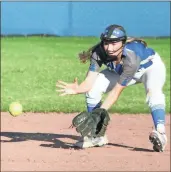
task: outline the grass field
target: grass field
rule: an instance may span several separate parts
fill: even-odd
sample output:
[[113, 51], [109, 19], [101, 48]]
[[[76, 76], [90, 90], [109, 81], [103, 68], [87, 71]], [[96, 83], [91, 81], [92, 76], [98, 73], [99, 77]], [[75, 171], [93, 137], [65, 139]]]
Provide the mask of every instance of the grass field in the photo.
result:
[[[98, 41], [98, 38], [89, 38], [75, 37], [71, 38], [59, 37], [5, 37], [1, 39], [1, 111], [7, 111], [10, 103], [14, 101], [19, 101], [23, 104], [24, 111], [39, 112], [78, 112], [86, 109], [84, 95], [59, 97], [56, 91], [56, 81], [59, 79], [68, 82], [72, 82], [75, 77], [78, 77], [79, 83], [84, 80], [89, 64], [81, 64], [77, 58], [77, 55], [80, 51], [85, 50]], [[141, 84], [126, 88], [115, 105], [110, 110], [111, 112], [126, 113], [148, 113], [149, 111], [148, 107], [145, 102], [145, 91], [143, 85]], [[167, 113], [170, 112], [170, 38], [166, 39], [145, 39], [150, 47], [154, 48], [161, 56], [167, 68], [167, 80], [164, 88], [164, 92], [166, 96], [166, 109]]]

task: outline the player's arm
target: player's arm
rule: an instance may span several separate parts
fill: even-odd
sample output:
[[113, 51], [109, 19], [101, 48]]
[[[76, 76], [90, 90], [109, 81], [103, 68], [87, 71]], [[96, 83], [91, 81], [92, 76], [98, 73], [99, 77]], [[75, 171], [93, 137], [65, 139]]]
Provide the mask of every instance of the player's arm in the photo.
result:
[[122, 91], [125, 87], [126, 86], [123, 86], [118, 83], [117, 83], [114, 88], [110, 91], [107, 97], [101, 106], [101, 108], [103, 108], [107, 110], [117, 101]]
[[79, 85], [78, 86], [75, 91], [76, 91], [76, 94], [79, 94], [88, 92], [92, 87], [97, 77], [98, 73], [99, 72], [88, 71], [87, 75], [84, 81]]
[[92, 58], [90, 60], [90, 64], [88, 72], [86, 77], [84, 81], [78, 86], [77, 91], [76, 89], [77, 94], [89, 92], [87, 91], [90, 91], [93, 86], [99, 72], [101, 65], [102, 67], [102, 63], [101, 61], [95, 52], [94, 54], [93, 52]]
[[139, 58], [133, 53], [135, 52], [129, 52], [128, 55], [125, 60], [124, 64], [123, 73], [122, 73], [118, 82], [115, 86], [109, 93], [107, 97], [101, 106], [101, 108], [103, 108], [107, 110], [117, 101], [120, 95], [123, 90], [130, 82], [133, 78], [133, 77], [137, 70], [139, 66], [140, 62]]
[[57, 85], [56, 86], [62, 89], [58, 90], [56, 91], [63, 93], [60, 95], [64, 96], [63, 95], [75, 94], [79, 94], [88, 92], [92, 87], [98, 75], [99, 71], [100, 68], [102, 64], [100, 60], [98, 60], [98, 58], [96, 54], [93, 54], [91, 59], [90, 62], [90, 66], [85, 79], [79, 86], [77, 80], [74, 81], [74, 83], [70, 84], [62, 81], [58, 81]]

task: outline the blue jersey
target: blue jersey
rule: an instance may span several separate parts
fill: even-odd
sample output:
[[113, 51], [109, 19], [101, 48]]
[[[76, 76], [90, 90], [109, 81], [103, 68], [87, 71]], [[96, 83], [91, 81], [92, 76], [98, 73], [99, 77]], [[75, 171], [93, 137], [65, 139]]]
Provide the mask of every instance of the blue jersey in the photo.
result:
[[134, 74], [140, 70], [140, 69], [149, 67], [152, 63], [152, 61], [150, 61], [150, 57], [155, 54], [154, 50], [150, 48], [145, 46], [144, 44], [139, 41], [132, 41], [134, 42], [127, 43], [124, 45], [122, 54], [123, 56], [122, 60], [121, 60], [120, 64], [115, 65], [115, 63], [113, 62], [103, 63], [102, 59], [100, 56], [103, 54], [100, 54], [95, 51], [92, 55], [91, 61], [89, 69], [91, 71], [98, 71], [102, 64], [105, 64], [109, 69], [114, 71], [120, 75], [120, 78], [119, 83], [124, 86], [126, 86], [130, 80], [134, 78]]
[[151, 48], [147, 47], [142, 43], [138, 41], [134, 41], [130, 43], [127, 43], [124, 47], [123, 51], [123, 55], [127, 56], [127, 51], [133, 51], [135, 55], [139, 57], [141, 61], [145, 60], [146, 59], [150, 56], [155, 54], [154, 50]]

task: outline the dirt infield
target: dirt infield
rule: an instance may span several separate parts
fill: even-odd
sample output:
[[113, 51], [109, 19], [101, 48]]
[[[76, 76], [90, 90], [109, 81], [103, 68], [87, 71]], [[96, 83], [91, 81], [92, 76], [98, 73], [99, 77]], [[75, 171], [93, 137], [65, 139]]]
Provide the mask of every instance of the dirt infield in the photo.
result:
[[68, 129], [75, 114], [55, 114], [57, 113], [43, 114], [37, 113], [33, 114], [29, 113], [18, 117], [13, 117], [6, 113], [1, 113], [1, 171], [170, 171], [170, 116], [166, 116], [166, 123], [168, 139], [168, 144], [164, 153], [153, 152], [151, 144], [148, 139], [149, 134], [152, 130], [152, 119], [150, 115], [122, 115], [112, 114], [112, 120], [108, 129], [107, 133], [110, 143], [103, 147], [98, 147], [86, 149], [75, 149], [69, 145], [76, 142], [80, 138], [74, 129]]

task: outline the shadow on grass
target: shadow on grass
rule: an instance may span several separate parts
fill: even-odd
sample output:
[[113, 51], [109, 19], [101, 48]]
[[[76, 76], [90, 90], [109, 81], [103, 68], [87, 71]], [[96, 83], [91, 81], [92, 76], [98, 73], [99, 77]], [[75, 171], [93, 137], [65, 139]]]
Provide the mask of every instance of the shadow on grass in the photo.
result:
[[6, 137], [11, 138], [11, 140], [1, 140], [1, 143], [8, 142], [18, 142], [32, 140], [41, 141], [52, 142], [52, 144], [40, 144], [40, 146], [45, 147], [57, 148], [70, 149], [70, 148], [79, 149], [75, 147], [70, 143], [64, 142], [59, 139], [66, 138], [68, 138], [76, 141], [81, 139], [81, 137], [80, 136], [70, 135], [61, 134], [43, 133], [31, 133], [13, 132], [1, 132], [1, 136], [5, 136]]

